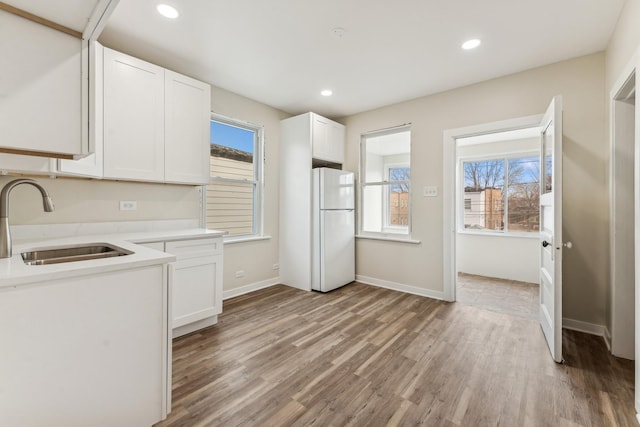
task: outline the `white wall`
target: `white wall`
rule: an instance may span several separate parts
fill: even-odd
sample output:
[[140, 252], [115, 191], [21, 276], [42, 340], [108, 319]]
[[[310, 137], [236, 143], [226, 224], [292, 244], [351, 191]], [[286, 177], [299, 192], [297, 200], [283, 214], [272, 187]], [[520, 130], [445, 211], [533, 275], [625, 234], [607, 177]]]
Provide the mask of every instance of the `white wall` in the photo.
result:
[[640, 46], [640, 19], [640, 1], [636, 0], [627, 0], [620, 14], [618, 22], [606, 50], [606, 89], [608, 94], [618, 78], [623, 69]]
[[421, 195], [424, 186], [437, 186], [442, 194], [443, 172], [443, 134], [445, 130], [544, 113], [553, 95], [562, 94], [564, 106], [564, 183], [565, 207], [564, 237], [574, 243], [574, 248], [566, 252], [564, 258], [564, 317], [601, 325], [605, 323], [606, 299], [608, 284], [608, 213], [606, 161], [608, 150], [605, 131], [604, 54], [598, 53], [534, 69], [434, 95], [424, 97], [351, 116], [343, 120], [347, 127], [347, 148], [346, 169], [357, 170], [360, 134], [374, 130], [411, 122], [412, 142], [412, 198], [413, 238], [422, 241], [420, 245], [359, 239], [357, 243], [356, 274], [400, 285], [432, 295], [441, 295], [443, 288], [443, 257], [442, 244], [443, 210], [442, 197], [426, 198]]
[[539, 275], [538, 265], [539, 257], [539, 242], [537, 238], [513, 236], [498, 236], [463, 233], [457, 233], [456, 249], [457, 253], [457, 266], [458, 272], [532, 283], [538, 283]]

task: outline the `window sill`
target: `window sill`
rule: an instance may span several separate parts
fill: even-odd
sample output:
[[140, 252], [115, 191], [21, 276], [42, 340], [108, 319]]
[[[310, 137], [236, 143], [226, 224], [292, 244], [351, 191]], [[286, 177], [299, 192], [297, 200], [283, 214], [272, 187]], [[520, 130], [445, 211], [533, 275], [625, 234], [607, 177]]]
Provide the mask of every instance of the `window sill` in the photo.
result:
[[354, 236], [358, 239], [374, 240], [395, 242], [413, 244], [421, 244], [421, 240], [416, 240], [409, 238], [390, 237], [386, 236], [379, 236], [359, 235]]
[[510, 232], [504, 233], [499, 232], [483, 231], [458, 230], [456, 234], [466, 235], [489, 236], [493, 237], [512, 238], [524, 238], [539, 239], [539, 232], [521, 233]]
[[266, 236], [242, 236], [234, 238], [232, 237], [225, 237], [224, 242], [225, 245], [229, 244], [249, 242], [257, 241], [270, 240], [272, 237], [268, 235], [264, 235]]

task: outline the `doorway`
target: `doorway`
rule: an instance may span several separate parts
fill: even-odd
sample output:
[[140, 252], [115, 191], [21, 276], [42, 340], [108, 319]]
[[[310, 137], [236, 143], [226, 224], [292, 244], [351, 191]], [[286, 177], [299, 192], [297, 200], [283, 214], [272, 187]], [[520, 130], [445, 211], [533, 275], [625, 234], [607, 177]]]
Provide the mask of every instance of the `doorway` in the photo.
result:
[[495, 311], [532, 319], [538, 319], [538, 305], [539, 251], [538, 247], [540, 178], [540, 133], [539, 126], [495, 132], [480, 135], [456, 138], [456, 221], [456, 300], [461, 303]]
[[[459, 270], [457, 249], [458, 245], [457, 233], [460, 226], [464, 227], [464, 213], [458, 210], [458, 206], [464, 206], [464, 197], [457, 197], [462, 194], [463, 187], [462, 178], [461, 161], [480, 150], [482, 143], [494, 139], [494, 135], [527, 129], [538, 128], [542, 119], [543, 115], [537, 115], [450, 130], [444, 131], [444, 164], [443, 187], [444, 221], [443, 234], [444, 272], [443, 278], [444, 286], [444, 299], [448, 301], [456, 301], [457, 279]], [[476, 248], [475, 253], [485, 253], [481, 234]], [[462, 145], [466, 144], [471, 147], [459, 156], [458, 141], [462, 141]], [[473, 224], [469, 222], [469, 229]], [[506, 265], [507, 261], [501, 264]], [[474, 273], [470, 271], [466, 273]]]

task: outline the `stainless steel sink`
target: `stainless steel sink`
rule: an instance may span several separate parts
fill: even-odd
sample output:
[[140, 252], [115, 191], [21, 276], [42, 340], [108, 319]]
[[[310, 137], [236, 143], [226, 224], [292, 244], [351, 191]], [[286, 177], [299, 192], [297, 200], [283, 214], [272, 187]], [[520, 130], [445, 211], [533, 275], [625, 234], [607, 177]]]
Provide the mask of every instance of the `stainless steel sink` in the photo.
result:
[[133, 252], [108, 243], [90, 243], [90, 244], [63, 246], [50, 248], [46, 248], [20, 253], [25, 264], [30, 265], [42, 265], [72, 262], [122, 256], [133, 254]]

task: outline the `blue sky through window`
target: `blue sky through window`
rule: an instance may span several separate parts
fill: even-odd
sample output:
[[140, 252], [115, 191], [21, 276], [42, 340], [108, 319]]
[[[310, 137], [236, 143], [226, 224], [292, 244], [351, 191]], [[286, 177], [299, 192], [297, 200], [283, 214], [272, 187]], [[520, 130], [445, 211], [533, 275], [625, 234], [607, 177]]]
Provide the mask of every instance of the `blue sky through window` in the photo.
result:
[[221, 123], [212, 120], [210, 127], [210, 143], [232, 148], [253, 154], [254, 150], [254, 132], [252, 131]]

